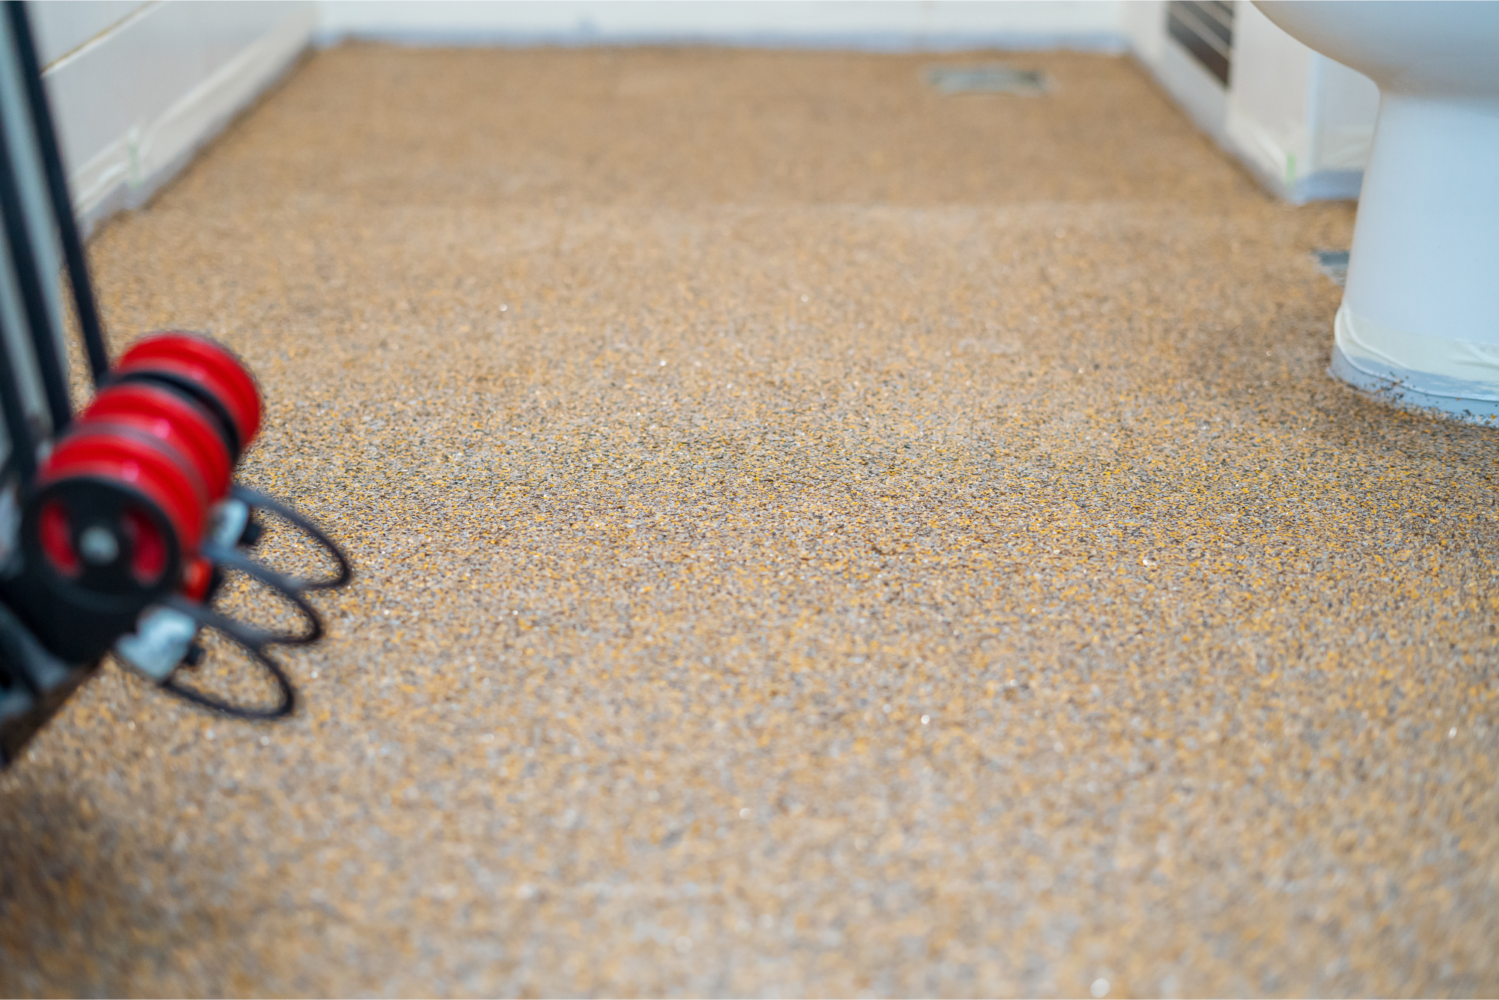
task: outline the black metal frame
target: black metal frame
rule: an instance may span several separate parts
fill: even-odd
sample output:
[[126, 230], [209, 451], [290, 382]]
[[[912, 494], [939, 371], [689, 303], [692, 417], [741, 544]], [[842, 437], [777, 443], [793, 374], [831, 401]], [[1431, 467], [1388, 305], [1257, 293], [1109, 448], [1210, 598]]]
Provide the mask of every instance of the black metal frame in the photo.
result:
[[[29, 137], [11, 132], [16, 123], [0, 120], [0, 224], [31, 358], [12, 356], [12, 346], [24, 338], [3, 336], [23, 332], [0, 330], [0, 408], [10, 448], [0, 475], [0, 487], [14, 504], [28, 495], [38, 470], [38, 450], [72, 421], [73, 413], [59, 331], [50, 311], [34, 240], [47, 235], [31, 231], [37, 220], [29, 218], [20, 190], [19, 169], [38, 170], [46, 182], [46, 200], [73, 294], [73, 306], [96, 385], [108, 370], [108, 357], [39, 67], [28, 15], [22, 0], [6, 0], [4, 13], [15, 52], [7, 53], [0, 71], [20, 76]], [[6, 765], [97, 666], [97, 659], [83, 664], [66, 663], [45, 646], [12, 609], [0, 601], [0, 699], [7, 699], [13, 710], [0, 714], [0, 768]], [[21, 382], [34, 374], [44, 397], [47, 428], [39, 425], [28, 412]], [[35, 149], [39, 163], [19, 164], [15, 155], [28, 147]], [[8, 562], [21, 558], [21, 537], [9, 540]]]
[[86, 256], [73, 212], [60, 151], [51, 116], [24, 0], [5, 0], [6, 14], [12, 26], [31, 119], [33, 124], [74, 301], [75, 313], [94, 383], [98, 386], [107, 375], [110, 365], [103, 330], [90, 280]]
[[[53, 223], [67, 271], [75, 315], [95, 384], [99, 383], [109, 370], [108, 354], [87, 267], [86, 257], [74, 215], [24, 0], [4, 0], [5, 16], [10, 28], [32, 136], [47, 189]], [[52, 436], [64, 429], [73, 418], [64, 359], [57, 348], [62, 331], [54, 329], [45, 295], [12, 156], [14, 145], [4, 120], [0, 118], [0, 216], [39, 379], [44, 393]], [[26, 413], [19, 372], [9, 350], [0, 350], [0, 410], [11, 446], [5, 465], [15, 474], [15, 486], [24, 491], [37, 470], [38, 428], [34, 428]]]

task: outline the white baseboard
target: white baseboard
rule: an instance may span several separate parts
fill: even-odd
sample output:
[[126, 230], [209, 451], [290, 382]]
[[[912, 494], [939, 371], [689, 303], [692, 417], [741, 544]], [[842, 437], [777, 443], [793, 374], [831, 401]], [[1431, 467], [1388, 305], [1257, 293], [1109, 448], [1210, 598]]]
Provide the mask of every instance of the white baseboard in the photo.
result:
[[675, 33], [593, 34], [585, 31], [533, 32], [406, 29], [396, 28], [318, 34], [314, 40], [317, 48], [327, 48], [345, 41], [380, 43], [416, 48], [523, 48], [540, 47], [579, 48], [609, 46], [707, 46], [729, 48], [823, 50], [886, 53], [991, 51], [1012, 52], [1067, 51], [1119, 55], [1129, 51], [1128, 39], [1118, 31], [1092, 32], [960, 34], [844, 33], [812, 34], [766, 33], [682, 34]]

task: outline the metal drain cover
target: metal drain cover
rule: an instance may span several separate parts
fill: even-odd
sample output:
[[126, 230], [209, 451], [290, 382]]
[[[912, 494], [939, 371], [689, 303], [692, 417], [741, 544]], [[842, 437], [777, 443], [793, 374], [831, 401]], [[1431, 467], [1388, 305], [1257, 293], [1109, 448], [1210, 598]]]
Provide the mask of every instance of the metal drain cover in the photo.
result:
[[1345, 285], [1349, 261], [1349, 250], [1318, 250], [1313, 252], [1312, 256], [1319, 270], [1337, 285], [1341, 287]]
[[928, 68], [925, 72], [927, 83], [943, 94], [968, 93], [1009, 93], [1027, 96], [1040, 96], [1048, 91], [1047, 79], [1040, 71], [1019, 69], [1001, 64], [987, 64], [974, 66], [941, 66]]

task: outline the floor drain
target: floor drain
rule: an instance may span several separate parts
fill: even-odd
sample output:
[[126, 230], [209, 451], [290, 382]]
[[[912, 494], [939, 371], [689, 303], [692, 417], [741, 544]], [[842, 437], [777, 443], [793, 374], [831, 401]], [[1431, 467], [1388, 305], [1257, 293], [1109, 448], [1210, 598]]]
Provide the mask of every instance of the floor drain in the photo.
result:
[[1032, 96], [1044, 94], [1048, 89], [1046, 77], [1039, 71], [1018, 69], [1000, 64], [974, 66], [945, 66], [928, 68], [925, 75], [928, 83], [943, 94], [965, 93], [1008, 93]]
[[1349, 260], [1349, 250], [1318, 250], [1313, 252], [1312, 256], [1316, 263], [1319, 270], [1340, 287], [1345, 284]]

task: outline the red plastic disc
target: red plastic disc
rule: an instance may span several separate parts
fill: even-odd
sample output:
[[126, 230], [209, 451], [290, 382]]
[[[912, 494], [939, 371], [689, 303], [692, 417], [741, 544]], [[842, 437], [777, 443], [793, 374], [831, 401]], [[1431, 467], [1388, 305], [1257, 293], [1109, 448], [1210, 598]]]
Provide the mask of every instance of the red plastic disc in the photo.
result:
[[232, 470], [228, 449], [213, 423], [213, 418], [197, 404], [164, 388], [143, 383], [124, 383], [103, 389], [83, 413], [82, 422], [113, 422], [137, 427], [159, 438], [190, 458], [202, 477], [211, 502], [227, 496]]
[[121, 373], [160, 371], [188, 380], [216, 398], [225, 409], [234, 423], [241, 451], [247, 448], [258, 431], [262, 414], [261, 399], [257, 384], [246, 366], [224, 346], [202, 335], [177, 331], [149, 335], [133, 344], [121, 357], [115, 367]]
[[[167, 518], [185, 555], [196, 552], [205, 526], [208, 503], [207, 490], [191, 462], [159, 439], [121, 425], [101, 423], [80, 424], [59, 441], [37, 477], [40, 487], [65, 479], [83, 477], [112, 480], [143, 494]], [[134, 542], [134, 571], [146, 581], [159, 574], [166, 557], [166, 546], [151, 521], [136, 516], [120, 527]], [[44, 549], [66, 573], [65, 560], [58, 560], [46, 540], [44, 527]], [[66, 538], [66, 512], [62, 512], [61, 533]], [[44, 524], [49, 516], [43, 511]]]
[[52, 500], [42, 508], [39, 521], [40, 544], [44, 553], [54, 566], [65, 576], [76, 576], [81, 570], [80, 559], [73, 546], [71, 528], [67, 511], [61, 503]]

